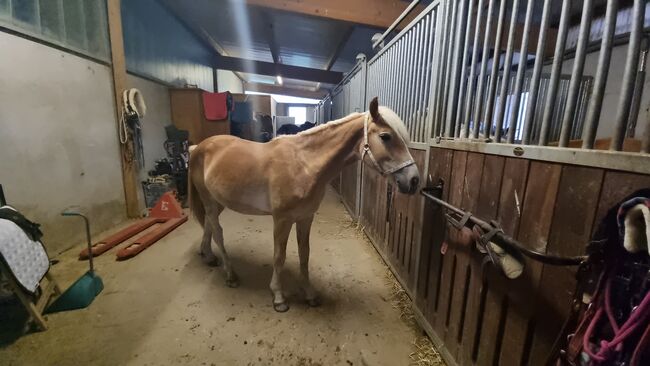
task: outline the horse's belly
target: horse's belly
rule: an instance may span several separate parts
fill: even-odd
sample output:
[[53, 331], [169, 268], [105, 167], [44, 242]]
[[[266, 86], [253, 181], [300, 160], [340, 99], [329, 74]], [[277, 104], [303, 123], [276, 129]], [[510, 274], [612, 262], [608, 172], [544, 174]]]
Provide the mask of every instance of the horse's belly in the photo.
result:
[[268, 191], [264, 190], [248, 190], [250, 191], [243, 192], [237, 195], [232, 195], [224, 194], [219, 201], [226, 207], [242, 214], [257, 215], [267, 215], [271, 214], [271, 206]]

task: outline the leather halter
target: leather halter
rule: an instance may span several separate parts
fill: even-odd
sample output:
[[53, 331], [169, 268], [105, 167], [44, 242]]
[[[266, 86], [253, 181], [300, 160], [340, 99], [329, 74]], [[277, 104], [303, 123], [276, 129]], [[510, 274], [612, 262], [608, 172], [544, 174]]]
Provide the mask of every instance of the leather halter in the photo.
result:
[[374, 166], [382, 175], [386, 175], [394, 173], [408, 166], [415, 164], [415, 162], [412, 158], [407, 160], [392, 168], [387, 170], [382, 169], [375, 158], [371, 151], [368, 139], [368, 128], [369, 122], [371, 117], [368, 111], [364, 120], [364, 138], [363, 143], [361, 147], [361, 159], [362, 161], [367, 154]]

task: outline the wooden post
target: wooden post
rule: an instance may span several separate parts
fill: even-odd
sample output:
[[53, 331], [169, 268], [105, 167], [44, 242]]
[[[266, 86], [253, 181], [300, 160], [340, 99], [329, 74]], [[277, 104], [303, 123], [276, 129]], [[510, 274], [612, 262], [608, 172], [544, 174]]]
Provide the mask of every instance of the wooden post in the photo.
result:
[[[110, 44], [111, 46], [111, 64], [115, 101], [118, 135], [119, 137], [120, 119], [122, 108], [122, 92], [127, 88], [126, 75], [126, 67], [124, 51], [122, 26], [121, 17], [121, 0], [107, 0], [107, 8]], [[137, 174], [135, 163], [132, 159], [127, 159], [128, 153], [128, 145], [120, 144], [122, 174], [127, 213], [127, 216], [131, 218], [140, 217], [140, 212], [137, 191]]]

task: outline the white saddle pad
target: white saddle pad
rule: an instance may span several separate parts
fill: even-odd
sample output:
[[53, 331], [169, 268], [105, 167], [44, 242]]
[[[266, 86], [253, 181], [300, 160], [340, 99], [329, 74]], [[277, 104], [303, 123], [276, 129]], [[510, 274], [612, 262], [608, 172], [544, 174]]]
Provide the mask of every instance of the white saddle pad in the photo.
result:
[[40, 281], [49, 269], [49, 260], [46, 252], [41, 242], [31, 240], [20, 227], [10, 220], [0, 219], [0, 255], [20, 285], [30, 292], [34, 293], [38, 287]]

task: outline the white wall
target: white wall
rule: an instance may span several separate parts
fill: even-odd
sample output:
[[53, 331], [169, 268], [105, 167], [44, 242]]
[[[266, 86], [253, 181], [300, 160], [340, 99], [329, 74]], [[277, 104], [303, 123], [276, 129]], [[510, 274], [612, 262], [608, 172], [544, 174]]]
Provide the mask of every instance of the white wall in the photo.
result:
[[8, 201], [31, 219], [42, 224], [45, 245], [52, 255], [79, 242], [85, 234], [82, 222], [74, 218], [62, 218], [59, 213], [68, 205], [80, 205], [90, 218], [92, 231], [96, 233], [111, 227], [125, 219], [125, 209], [110, 71], [109, 67], [0, 31], [0, 48], [4, 53], [0, 63], [0, 182], [4, 188]]
[[224, 70], [217, 70], [217, 76], [218, 92], [230, 91], [231, 93], [235, 93], [244, 94], [244, 87], [242, 82], [232, 71]]

